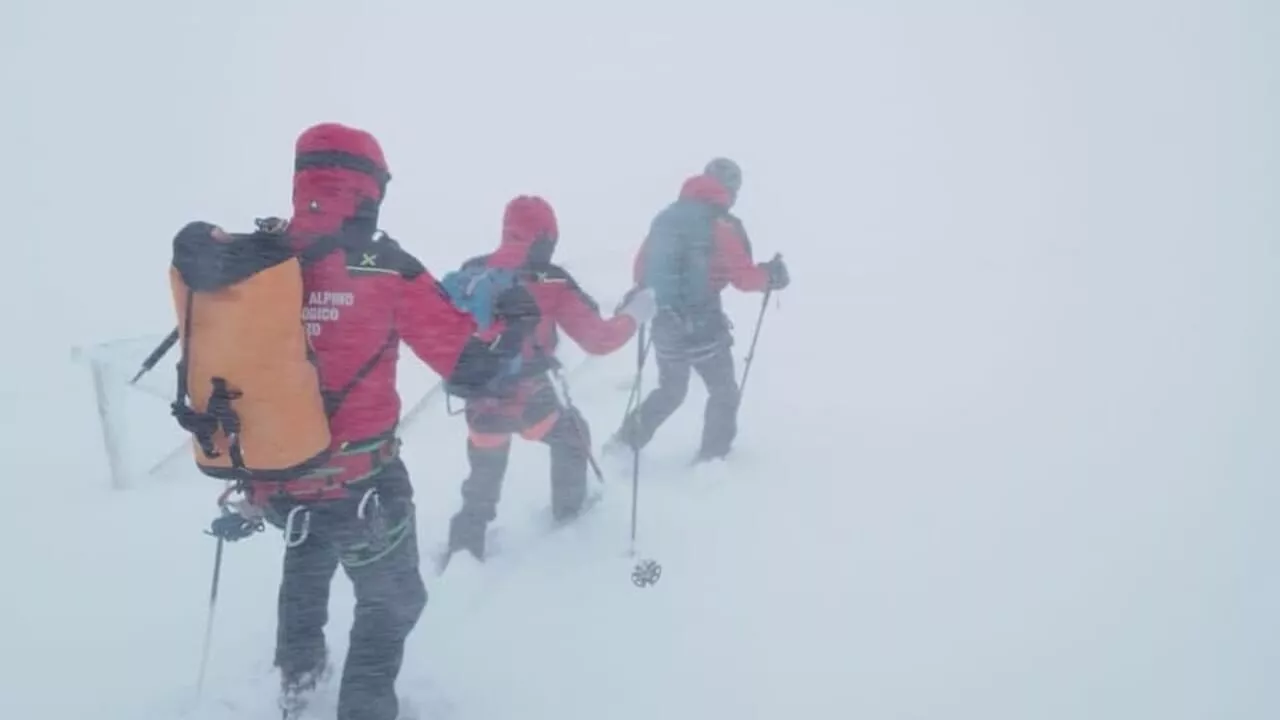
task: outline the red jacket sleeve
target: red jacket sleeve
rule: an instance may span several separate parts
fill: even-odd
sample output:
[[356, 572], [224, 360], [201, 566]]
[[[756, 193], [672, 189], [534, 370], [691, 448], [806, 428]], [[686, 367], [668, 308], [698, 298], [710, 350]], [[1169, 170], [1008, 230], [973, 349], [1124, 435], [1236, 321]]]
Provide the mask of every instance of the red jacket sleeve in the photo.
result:
[[604, 355], [616, 351], [628, 342], [637, 329], [637, 323], [628, 315], [619, 315], [607, 320], [601, 317], [596, 303], [581, 292], [571, 281], [564, 286], [556, 306], [556, 322], [587, 354]]
[[448, 302], [434, 277], [424, 271], [407, 281], [401, 294], [396, 312], [396, 328], [401, 337], [417, 356], [434, 371], [448, 379], [454, 371], [460, 356], [477, 329], [474, 319]]
[[732, 284], [737, 289], [744, 292], [763, 292], [769, 287], [769, 276], [767, 271], [755, 263], [747, 251], [743, 241], [731, 223], [718, 221], [715, 230], [715, 246], [717, 261], [717, 268], [722, 274], [721, 279]]

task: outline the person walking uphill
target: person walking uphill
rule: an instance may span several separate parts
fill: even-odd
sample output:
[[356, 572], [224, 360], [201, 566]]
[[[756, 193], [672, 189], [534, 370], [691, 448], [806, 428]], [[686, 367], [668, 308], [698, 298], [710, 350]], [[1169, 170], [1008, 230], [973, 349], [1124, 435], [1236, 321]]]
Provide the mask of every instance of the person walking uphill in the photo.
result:
[[732, 353], [732, 326], [722, 308], [721, 292], [729, 285], [747, 293], [784, 289], [789, 283], [789, 274], [780, 257], [764, 263], [754, 263], [751, 244], [741, 221], [731, 211], [743, 183], [739, 165], [725, 157], [709, 161], [703, 173], [685, 180], [678, 199], [657, 215], [633, 265], [636, 285], [655, 289], [659, 308], [651, 329], [651, 340], [659, 372], [658, 385], [626, 419], [610, 441], [608, 451], [635, 450], [648, 445], [657, 430], [685, 400], [692, 371], [697, 371], [708, 389], [701, 442], [694, 463], [727, 456], [737, 433], [739, 393]]
[[485, 531], [495, 516], [507, 467], [512, 433], [548, 445], [551, 456], [551, 511], [556, 522], [565, 522], [577, 516], [585, 501], [591, 439], [587, 421], [573, 408], [560, 401], [549, 376], [559, 368], [555, 356], [561, 328], [589, 354], [602, 355], [619, 350], [654, 313], [653, 292], [633, 292], [609, 320], [602, 318], [597, 304], [578, 284], [569, 272], [551, 260], [558, 241], [558, 223], [552, 207], [539, 196], [518, 196], [505, 207], [501, 244], [494, 253], [467, 260], [458, 272], [443, 279], [446, 286], [454, 287], [455, 302], [467, 306], [466, 288], [474, 288], [478, 278], [510, 277], [496, 299], [508, 307], [508, 314], [535, 328], [525, 337], [520, 363], [496, 397], [467, 398], [465, 412], [469, 433], [466, 447], [471, 471], [462, 486], [462, 508], [452, 517], [445, 567], [456, 552], [464, 549], [482, 562], [485, 556]]
[[[310, 357], [330, 438], [327, 451], [289, 477], [251, 475], [244, 484], [250, 508], [260, 508], [266, 520], [285, 531], [286, 547], [279, 597], [275, 663], [281, 674], [281, 704], [287, 718], [300, 711], [329, 666], [325, 635], [331, 583], [340, 564], [353, 584], [356, 602], [349, 649], [340, 680], [337, 715], [340, 720], [396, 720], [400, 710], [394, 686], [402, 664], [405, 642], [428, 600], [420, 571], [412, 486], [395, 434], [402, 404], [395, 383], [400, 341], [449, 382], [460, 387], [482, 388], [521, 347], [520, 329], [513, 325], [485, 340], [477, 338], [475, 319], [452, 306], [435, 279], [414, 256], [376, 228], [390, 176], [380, 143], [367, 131], [327, 122], [308, 128], [297, 138], [291, 219], [260, 221], [260, 235], [278, 233], [301, 263], [302, 317]], [[272, 408], [254, 410], [247, 391], [229, 400], [244, 416], [245, 454], [249, 454], [250, 413], [272, 413]], [[292, 422], [258, 423], [257, 427], [271, 426], [268, 446], [294, 431]], [[224, 539], [238, 539], [233, 525], [242, 521], [233, 515], [222, 518]], [[263, 365], [263, 348], [246, 345], [238, 352]], [[298, 303], [291, 289], [275, 298], [275, 304]]]

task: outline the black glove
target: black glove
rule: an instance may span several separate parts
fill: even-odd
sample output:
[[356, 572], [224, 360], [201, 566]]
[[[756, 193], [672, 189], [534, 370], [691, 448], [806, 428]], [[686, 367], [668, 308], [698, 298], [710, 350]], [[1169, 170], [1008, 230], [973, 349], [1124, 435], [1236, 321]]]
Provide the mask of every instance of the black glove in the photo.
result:
[[760, 265], [768, 274], [769, 278], [769, 289], [774, 290], [781, 290], [786, 288], [790, 283], [789, 273], [781, 255], [776, 255], [774, 258], [767, 262]]
[[248, 518], [236, 512], [225, 510], [221, 515], [212, 521], [210, 529], [207, 533], [226, 541], [231, 542], [246, 538], [264, 529], [263, 521], [259, 518]]

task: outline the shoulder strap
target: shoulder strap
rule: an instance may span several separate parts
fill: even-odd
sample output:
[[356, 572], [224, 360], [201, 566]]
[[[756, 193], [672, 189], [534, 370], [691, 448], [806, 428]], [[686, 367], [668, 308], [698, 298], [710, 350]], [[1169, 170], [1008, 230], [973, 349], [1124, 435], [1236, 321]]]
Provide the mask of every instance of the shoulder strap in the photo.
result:
[[337, 234], [319, 237], [297, 254], [301, 265], [305, 267], [322, 259], [339, 248], [343, 239]]
[[185, 305], [185, 314], [182, 334], [181, 355], [177, 369], [177, 385], [175, 402], [171, 405], [171, 412], [181, 427], [193, 435], [205, 455], [210, 458], [220, 457], [220, 453], [214, 443], [214, 435], [220, 428], [228, 438], [231, 463], [235, 470], [244, 470], [245, 465], [239, 437], [241, 428], [239, 416], [232, 407], [232, 401], [241, 397], [241, 393], [229, 387], [224, 377], [211, 377], [213, 387], [204, 412], [196, 412], [187, 402], [189, 391], [188, 374], [194, 300], [194, 290], [188, 288]]
[[[397, 274], [408, 280], [416, 278], [424, 269], [415, 257], [401, 249], [398, 243], [384, 232], [378, 231], [372, 235], [359, 241], [339, 233], [319, 237], [298, 254], [300, 263], [305, 267], [318, 261], [340, 249], [347, 253], [348, 272], [363, 270]], [[322, 391], [327, 418], [332, 419], [350, 394], [377, 366], [385, 354], [399, 342], [399, 336], [393, 327], [384, 342], [371, 357], [366, 360], [347, 383], [337, 391]], [[363, 251], [376, 248], [384, 253], [384, 258]]]
[[387, 339], [369, 359], [361, 366], [347, 383], [340, 390], [323, 392], [326, 415], [331, 420], [347, 397], [359, 384], [377, 365], [388, 350], [395, 346], [399, 341], [399, 336], [393, 328], [389, 333]]
[[177, 365], [177, 383], [175, 405], [184, 405], [189, 392], [188, 377], [188, 361], [191, 338], [191, 332], [193, 324], [192, 317], [194, 302], [194, 291], [188, 287], [185, 302], [185, 310], [179, 361]]

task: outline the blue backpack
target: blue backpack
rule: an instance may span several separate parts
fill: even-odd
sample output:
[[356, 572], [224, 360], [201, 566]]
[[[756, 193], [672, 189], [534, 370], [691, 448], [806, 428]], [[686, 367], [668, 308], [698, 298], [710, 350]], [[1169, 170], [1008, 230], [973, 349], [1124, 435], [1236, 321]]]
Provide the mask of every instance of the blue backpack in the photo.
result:
[[672, 310], [681, 315], [694, 314], [713, 306], [718, 298], [711, 286], [710, 278], [714, 244], [714, 222], [721, 212], [708, 204], [691, 200], [679, 200], [667, 207], [654, 218], [644, 246], [642, 262], [643, 272], [642, 285], [653, 289], [659, 308]]
[[[486, 267], [482, 262], [469, 262], [457, 270], [448, 273], [441, 279], [440, 284], [454, 306], [475, 318], [479, 332], [487, 331], [496, 321], [495, 306], [499, 298], [506, 292], [518, 286], [520, 279], [516, 271]], [[508, 384], [519, 376], [523, 363], [521, 355], [516, 354], [478, 396], [499, 396]], [[461, 397], [469, 397], [477, 394], [457, 388], [446, 382], [446, 390], [451, 394]]]

